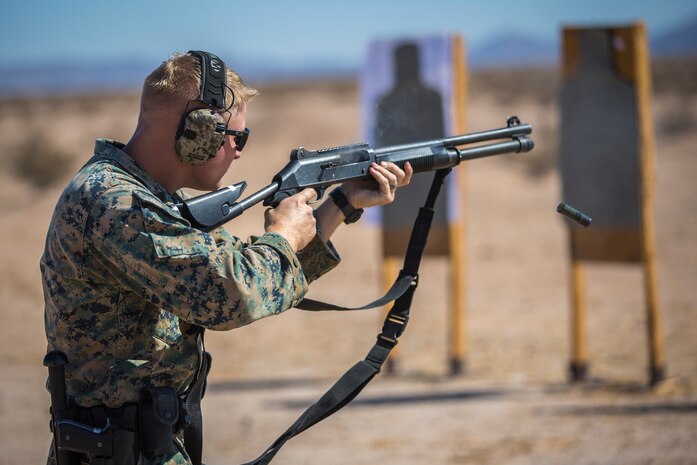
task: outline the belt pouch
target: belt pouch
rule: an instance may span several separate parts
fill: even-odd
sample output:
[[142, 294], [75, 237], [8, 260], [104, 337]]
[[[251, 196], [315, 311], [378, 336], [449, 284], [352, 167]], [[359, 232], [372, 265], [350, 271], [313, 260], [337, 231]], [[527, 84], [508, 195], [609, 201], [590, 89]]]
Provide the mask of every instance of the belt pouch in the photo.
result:
[[169, 387], [154, 387], [141, 390], [139, 411], [140, 417], [140, 430], [141, 452], [146, 458], [167, 453], [171, 446], [174, 427], [179, 417], [178, 398], [174, 389]]

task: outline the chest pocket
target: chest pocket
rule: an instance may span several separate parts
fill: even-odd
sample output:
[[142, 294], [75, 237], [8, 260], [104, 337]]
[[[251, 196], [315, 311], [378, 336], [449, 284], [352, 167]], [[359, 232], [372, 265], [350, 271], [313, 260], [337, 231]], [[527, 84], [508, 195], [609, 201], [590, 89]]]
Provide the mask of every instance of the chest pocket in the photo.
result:
[[166, 206], [162, 204], [156, 204], [150, 199], [141, 194], [137, 194], [144, 223], [144, 229], [152, 241], [155, 254], [160, 258], [166, 258], [182, 256], [193, 256], [209, 254], [216, 245], [214, 239], [208, 234], [193, 228], [183, 219], [179, 217]]

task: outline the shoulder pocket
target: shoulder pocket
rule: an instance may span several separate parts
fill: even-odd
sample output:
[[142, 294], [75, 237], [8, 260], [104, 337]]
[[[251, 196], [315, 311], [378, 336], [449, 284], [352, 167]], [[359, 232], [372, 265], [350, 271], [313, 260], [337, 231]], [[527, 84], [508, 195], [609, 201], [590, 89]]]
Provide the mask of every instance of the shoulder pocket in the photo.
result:
[[184, 256], [204, 255], [210, 253], [212, 247], [215, 247], [215, 242], [209, 234], [192, 228], [187, 221], [178, 216], [162, 203], [158, 204], [143, 194], [136, 193], [139, 202], [144, 224], [145, 231], [151, 238], [156, 255], [161, 258]]

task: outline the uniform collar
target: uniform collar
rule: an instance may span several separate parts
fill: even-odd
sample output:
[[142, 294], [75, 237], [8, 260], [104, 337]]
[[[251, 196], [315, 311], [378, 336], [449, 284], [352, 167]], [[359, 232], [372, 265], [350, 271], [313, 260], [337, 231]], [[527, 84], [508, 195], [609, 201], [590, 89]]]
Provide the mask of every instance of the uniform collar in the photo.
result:
[[97, 139], [95, 145], [94, 156], [92, 161], [103, 160], [105, 159], [113, 161], [134, 177], [144, 184], [147, 189], [163, 201], [176, 203], [180, 199], [175, 195], [169, 194], [166, 189], [151, 177], [130, 155], [123, 151], [125, 144], [109, 139]]

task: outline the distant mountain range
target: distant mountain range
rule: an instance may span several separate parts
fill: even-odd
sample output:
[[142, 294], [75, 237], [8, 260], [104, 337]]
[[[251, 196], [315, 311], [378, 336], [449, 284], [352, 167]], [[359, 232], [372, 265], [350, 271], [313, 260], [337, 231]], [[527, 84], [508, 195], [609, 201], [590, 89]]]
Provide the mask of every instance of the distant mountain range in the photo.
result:
[[[550, 42], [537, 39], [521, 34], [510, 33], [495, 38], [470, 52], [469, 58], [470, 68], [475, 69], [517, 66], [554, 65], [558, 63], [560, 58], [560, 45], [558, 41]], [[650, 37], [650, 49], [653, 57], [657, 58], [679, 56], [697, 56], [697, 15], [687, 21], [662, 34]]]
[[[46, 63], [29, 66], [0, 65], [0, 95], [21, 95], [138, 89], [142, 83], [143, 77], [158, 64], [141, 60], [123, 60], [98, 63], [62, 61], [58, 63]], [[560, 48], [557, 40], [545, 41], [522, 34], [508, 33], [497, 37], [469, 51], [468, 63], [471, 70], [529, 66], [553, 66], [558, 63]], [[320, 59], [292, 65], [238, 56], [235, 61], [235, 69], [250, 82], [354, 77], [359, 73], [358, 65], [341, 63], [328, 59]], [[650, 48], [654, 58], [670, 56], [697, 56], [697, 16], [662, 34], [650, 37]]]
[[551, 66], [557, 63], [559, 59], [559, 43], [550, 41], [545, 41], [516, 33], [510, 33], [498, 36], [478, 47], [471, 50], [468, 57], [468, 62], [471, 69], [475, 70], [479, 69], [526, 66]]

